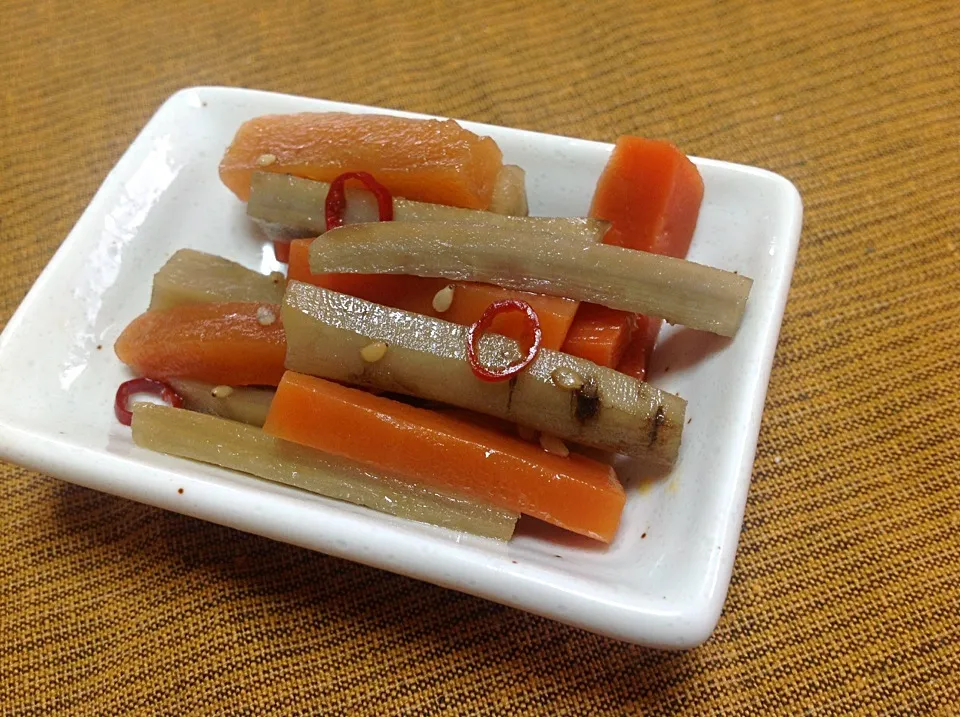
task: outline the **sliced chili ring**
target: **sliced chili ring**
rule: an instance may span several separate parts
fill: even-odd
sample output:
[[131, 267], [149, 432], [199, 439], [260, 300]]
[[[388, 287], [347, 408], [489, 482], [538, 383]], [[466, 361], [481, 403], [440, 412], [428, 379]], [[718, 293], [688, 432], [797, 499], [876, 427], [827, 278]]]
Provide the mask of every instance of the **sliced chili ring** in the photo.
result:
[[379, 213], [379, 221], [391, 221], [393, 217], [393, 199], [389, 189], [379, 182], [370, 174], [366, 172], [359, 171], [357, 172], [347, 172], [339, 175], [330, 184], [325, 203], [325, 219], [327, 232], [342, 225], [346, 203], [345, 190], [345, 182], [350, 179], [361, 181], [369, 191], [373, 193], [377, 200]]
[[139, 393], [148, 393], [160, 397], [172, 407], [179, 408], [183, 406], [184, 400], [173, 387], [164, 382], [142, 377], [126, 381], [119, 386], [116, 394], [114, 407], [116, 416], [120, 423], [127, 426], [131, 425], [133, 415], [129, 408], [129, 401], [132, 396]]
[[[542, 345], [542, 331], [539, 318], [532, 306], [526, 302], [518, 299], [506, 299], [492, 303], [469, 329], [467, 339], [467, 351], [468, 361], [473, 372], [479, 379], [491, 382], [508, 380], [528, 367], [536, 358]], [[498, 316], [513, 311], [523, 312], [526, 318], [527, 328], [531, 336], [531, 346], [522, 360], [500, 369], [493, 370], [484, 366], [479, 359], [478, 352], [479, 342], [484, 333]]]

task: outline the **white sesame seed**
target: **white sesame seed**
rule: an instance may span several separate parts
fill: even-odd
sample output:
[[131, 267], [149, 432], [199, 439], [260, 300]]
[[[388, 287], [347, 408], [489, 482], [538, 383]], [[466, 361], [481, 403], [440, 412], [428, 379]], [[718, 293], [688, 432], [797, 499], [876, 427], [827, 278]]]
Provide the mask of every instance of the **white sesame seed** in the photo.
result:
[[546, 452], [563, 457], [569, 457], [569, 450], [563, 441], [555, 436], [545, 433], [541, 433], [540, 438], [540, 445]]
[[361, 351], [361, 358], [368, 363], [374, 363], [379, 361], [384, 357], [387, 350], [387, 343], [380, 341], [367, 344]]
[[277, 319], [276, 315], [270, 307], [266, 306], [259, 306], [257, 309], [256, 316], [258, 323], [263, 326], [268, 326], [274, 324]]
[[224, 385], [218, 385], [212, 389], [211, 393], [214, 398], [225, 398], [229, 396], [233, 393], [234, 389], [230, 386]]
[[277, 158], [274, 154], [267, 153], [259, 156], [256, 161], [256, 164], [261, 167], [265, 167], [270, 165], [276, 162]]
[[281, 284], [285, 281], [286, 277], [283, 273], [278, 271], [273, 271], [269, 276], [273, 284], [277, 285]]
[[439, 290], [432, 299], [432, 308], [439, 313], [446, 312], [451, 306], [453, 301], [455, 288], [454, 285], [450, 284]]
[[572, 391], [581, 388], [584, 384], [584, 379], [578, 372], [566, 367], [558, 367], [552, 372], [551, 377], [554, 384], [561, 389]]

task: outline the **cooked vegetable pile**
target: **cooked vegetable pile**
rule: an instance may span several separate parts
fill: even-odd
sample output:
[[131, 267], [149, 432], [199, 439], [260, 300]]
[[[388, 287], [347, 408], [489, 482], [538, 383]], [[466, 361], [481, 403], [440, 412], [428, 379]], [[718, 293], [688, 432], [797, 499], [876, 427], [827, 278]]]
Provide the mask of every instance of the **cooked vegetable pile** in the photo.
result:
[[[498, 145], [449, 121], [338, 113], [261, 116], [241, 126], [220, 164], [220, 179], [246, 206], [289, 271], [266, 276], [195, 248], [179, 249], [155, 275], [149, 310], [128, 325], [115, 344], [116, 355], [138, 375], [117, 389], [116, 412], [141, 447], [220, 466], [405, 518], [497, 539], [508, 540], [521, 513], [608, 544], [615, 539], [626, 495], [611, 465], [580, 445], [669, 467], [677, 459], [687, 402], [643, 381], [662, 320], [732, 337], [741, 323], [752, 280], [686, 260], [704, 191], [696, 167], [670, 143], [631, 137], [619, 139], [597, 185], [588, 218], [529, 217], [523, 169], [503, 163]], [[167, 406], [132, 400], [143, 392], [156, 394]]]

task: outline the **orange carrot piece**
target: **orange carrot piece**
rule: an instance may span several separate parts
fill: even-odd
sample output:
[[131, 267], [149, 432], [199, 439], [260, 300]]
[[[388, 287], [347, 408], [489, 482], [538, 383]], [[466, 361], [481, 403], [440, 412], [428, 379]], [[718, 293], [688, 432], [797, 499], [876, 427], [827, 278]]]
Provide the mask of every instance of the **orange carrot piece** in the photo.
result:
[[220, 180], [244, 202], [249, 198], [251, 175], [256, 170], [284, 173], [326, 182], [347, 171], [368, 171], [395, 195], [414, 200], [483, 210], [489, 206], [497, 176], [502, 166], [502, 153], [493, 139], [474, 134], [451, 120], [423, 120], [380, 115], [340, 113], [334, 112], [261, 116], [245, 122], [238, 130], [220, 165]]
[[605, 367], [616, 367], [629, 344], [635, 321], [634, 314], [594, 304], [583, 302], [579, 308], [562, 346], [562, 351], [591, 361]]
[[[672, 143], [622, 135], [618, 140], [598, 182], [589, 216], [610, 221], [611, 225], [604, 238], [606, 243], [685, 259], [694, 233], [703, 193], [703, 181], [695, 165]], [[645, 372], [645, 366], [657, 333], [644, 332], [633, 335], [633, 324], [629, 315], [619, 311], [606, 310], [605, 317], [599, 317], [594, 309], [582, 306], [571, 328], [564, 351], [620, 370], [619, 361], [624, 352], [632, 357], [625, 366], [632, 375]]]
[[274, 256], [277, 262], [284, 263], [289, 263], [290, 249], [290, 243], [287, 241], [273, 241]]
[[[488, 284], [465, 282], [452, 282], [442, 279], [397, 275], [331, 274], [311, 274], [309, 267], [309, 246], [313, 239], [302, 239], [291, 242], [288, 278], [360, 298], [390, 307], [427, 315], [462, 325], [473, 325], [491, 303], [510, 298], [518, 298], [528, 302], [538, 314], [543, 334], [542, 347], [558, 351], [569, 330], [577, 310], [578, 302], [568, 299], [506, 289]], [[518, 340], [525, 340], [523, 316], [515, 311], [496, 318], [490, 330]], [[446, 311], [438, 312], [433, 307], [433, 300], [438, 291], [450, 284], [454, 285], [453, 302]]]
[[577, 454], [561, 457], [515, 437], [441, 413], [417, 407], [310, 376], [287, 372], [281, 381], [263, 428], [268, 434], [366, 464], [421, 483], [450, 490], [550, 522], [556, 526], [608, 543], [615, 535], [625, 501], [625, 493], [610, 466]]
[[642, 381], [646, 379], [648, 368], [654, 345], [663, 321], [658, 318], [641, 315], [635, 315], [636, 325], [631, 338], [620, 359], [615, 365], [617, 370]]
[[589, 216], [610, 221], [611, 225], [604, 239], [605, 243], [681, 258], [686, 256], [695, 229], [703, 194], [703, 181], [695, 165], [675, 146], [668, 142], [622, 135], [618, 140], [597, 184]]
[[159, 311], [150, 311], [134, 319], [122, 332], [115, 345], [116, 356], [139, 374], [158, 379], [185, 378], [226, 385], [276, 385], [283, 375], [286, 350], [286, 341], [278, 306], [267, 304], [237, 302], [214, 304], [182, 305]]
[[637, 315], [599, 305], [582, 302], [560, 351], [583, 358], [606, 367], [615, 368], [631, 342]]
[[[431, 311], [430, 315], [463, 325], [473, 325], [491, 304], [506, 299], [519, 299], [527, 302], [538, 315], [542, 332], [542, 347], [558, 351], [574, 319], [579, 302], [565, 298], [512, 290], [488, 284], [463, 282], [455, 282], [453, 302], [449, 310], [442, 313]], [[489, 330], [523, 342], [530, 341], [526, 331], [526, 319], [519, 311], [496, 316]]]

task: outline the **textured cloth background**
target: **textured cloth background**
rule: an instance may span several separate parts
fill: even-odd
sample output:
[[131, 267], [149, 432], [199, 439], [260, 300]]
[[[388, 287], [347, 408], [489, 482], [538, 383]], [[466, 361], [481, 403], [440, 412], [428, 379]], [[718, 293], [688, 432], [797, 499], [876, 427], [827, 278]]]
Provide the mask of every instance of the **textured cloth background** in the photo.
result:
[[72, 486], [10, 465], [0, 465], [0, 711], [25, 714], [200, 713], [448, 714], [823, 713], [954, 713], [960, 700], [960, 359], [960, 264], [959, 253], [960, 5], [956, 1], [708, 0], [641, 2], [351, 2], [0, 2], [0, 326], [4, 325], [116, 160], [162, 101], [180, 87], [204, 83], [244, 86], [420, 111], [607, 141], [624, 132], [670, 138], [691, 154], [763, 166], [795, 180], [806, 202], [805, 229], [770, 388], [733, 584], [719, 628], [706, 646], [680, 655], [627, 646], [473, 598]]

